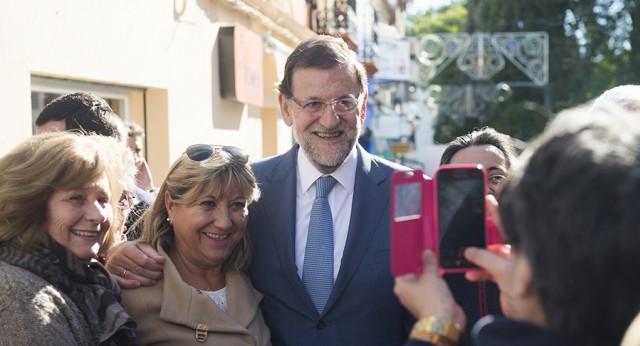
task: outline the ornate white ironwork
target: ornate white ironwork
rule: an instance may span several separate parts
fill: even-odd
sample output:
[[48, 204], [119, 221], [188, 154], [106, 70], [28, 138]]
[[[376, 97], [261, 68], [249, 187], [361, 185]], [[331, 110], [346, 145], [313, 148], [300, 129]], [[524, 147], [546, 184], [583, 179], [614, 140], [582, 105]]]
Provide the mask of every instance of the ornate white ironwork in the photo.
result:
[[541, 86], [548, 84], [548, 34], [544, 32], [526, 32], [510, 33], [502, 32], [500, 33], [482, 33], [432, 34], [424, 35], [419, 39], [417, 56], [420, 63], [420, 70], [423, 78], [430, 80], [436, 76], [456, 58], [458, 68], [474, 81], [484, 81], [488, 80], [503, 69], [505, 65], [504, 56], [519, 69], [535, 84]]
[[441, 86], [441, 101], [439, 104], [439, 111], [449, 117], [459, 126], [464, 126], [465, 118], [482, 118], [486, 107], [486, 103], [496, 99], [496, 89], [492, 85], [484, 84], [447, 85]]
[[505, 67], [504, 58], [491, 43], [490, 33], [475, 33], [465, 43], [463, 51], [457, 58], [457, 67], [472, 79], [478, 81], [484, 81], [488, 80]]
[[460, 33], [458, 34], [432, 34], [422, 36], [419, 42], [419, 52], [417, 55], [418, 59], [421, 63], [420, 68], [421, 73], [425, 79], [430, 80], [448, 66], [460, 53], [464, 47], [465, 42], [469, 39], [468, 33]]
[[517, 67], [531, 79], [536, 85], [546, 85], [548, 81], [548, 33], [544, 32], [526, 32], [524, 33], [494, 33], [491, 38], [494, 46]]

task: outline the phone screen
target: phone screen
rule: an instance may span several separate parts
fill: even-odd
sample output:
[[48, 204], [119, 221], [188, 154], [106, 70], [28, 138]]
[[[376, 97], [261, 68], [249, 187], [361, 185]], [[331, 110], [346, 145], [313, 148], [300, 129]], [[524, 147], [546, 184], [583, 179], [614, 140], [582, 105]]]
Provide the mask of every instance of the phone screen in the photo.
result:
[[466, 260], [462, 254], [467, 247], [485, 247], [485, 212], [484, 208], [485, 188], [485, 180], [482, 170], [473, 168], [456, 168], [454, 169], [440, 169], [437, 174], [437, 191], [439, 246], [440, 266], [445, 269], [459, 269], [477, 267]]
[[395, 186], [394, 218], [395, 220], [399, 221], [417, 218], [421, 216], [422, 203], [421, 198], [421, 183], [417, 182], [411, 182], [413, 183], [400, 184]]

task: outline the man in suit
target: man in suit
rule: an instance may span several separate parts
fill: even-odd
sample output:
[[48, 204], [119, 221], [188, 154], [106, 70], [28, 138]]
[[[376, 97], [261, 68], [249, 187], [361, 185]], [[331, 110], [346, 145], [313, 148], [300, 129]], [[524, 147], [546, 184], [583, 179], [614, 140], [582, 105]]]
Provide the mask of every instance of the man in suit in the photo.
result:
[[[297, 143], [289, 152], [252, 164], [263, 196], [251, 209], [248, 228], [255, 246], [251, 275], [255, 287], [265, 295], [262, 308], [267, 323], [272, 330], [272, 343], [287, 345], [400, 345], [411, 327], [411, 318], [395, 298], [389, 260], [389, 193], [391, 172], [403, 167], [368, 154], [357, 142], [366, 113], [367, 81], [364, 67], [343, 40], [325, 36], [317, 36], [301, 42], [286, 61], [284, 78], [278, 86], [280, 105], [284, 122], [292, 128]], [[315, 194], [315, 180], [328, 174], [338, 181], [328, 196], [333, 219], [334, 250], [333, 255], [333, 287], [323, 310], [318, 312], [303, 283], [303, 274], [311, 210]]]
[[[303, 41], [287, 59], [284, 78], [278, 87], [282, 119], [292, 128], [297, 142], [287, 153], [257, 162], [252, 165], [262, 192], [262, 198], [250, 208], [248, 229], [251, 235], [254, 251], [250, 275], [255, 287], [265, 295], [261, 307], [275, 345], [400, 345], [406, 340], [414, 319], [395, 298], [389, 260], [389, 200], [390, 178], [394, 170], [407, 168], [368, 154], [357, 142], [366, 113], [367, 85], [366, 71], [354, 52], [341, 39], [319, 35]], [[304, 271], [309, 270], [305, 263], [311, 256], [306, 256], [313, 204], [316, 196], [316, 179], [329, 176], [337, 181], [327, 196], [331, 214], [333, 237], [328, 296], [319, 306], [304, 278]], [[126, 261], [107, 265], [117, 273], [124, 272]]]

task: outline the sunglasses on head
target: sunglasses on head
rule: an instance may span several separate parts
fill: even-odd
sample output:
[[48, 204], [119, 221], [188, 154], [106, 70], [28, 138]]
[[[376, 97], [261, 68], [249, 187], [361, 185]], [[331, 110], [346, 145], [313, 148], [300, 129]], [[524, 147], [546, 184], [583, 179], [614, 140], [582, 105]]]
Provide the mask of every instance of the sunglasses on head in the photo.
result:
[[225, 152], [233, 158], [242, 160], [243, 162], [247, 162], [248, 156], [242, 149], [232, 146], [215, 145], [205, 144], [195, 144], [188, 147], [185, 151], [185, 153], [190, 160], [201, 163], [207, 161], [216, 154], [218, 154], [222, 151]]

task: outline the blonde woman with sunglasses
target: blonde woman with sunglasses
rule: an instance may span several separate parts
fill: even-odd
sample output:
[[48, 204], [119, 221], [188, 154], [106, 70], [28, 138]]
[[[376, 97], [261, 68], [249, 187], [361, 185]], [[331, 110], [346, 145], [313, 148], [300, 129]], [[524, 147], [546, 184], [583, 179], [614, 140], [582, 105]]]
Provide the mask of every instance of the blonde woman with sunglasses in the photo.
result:
[[[175, 345], [198, 341], [205, 345], [269, 345], [270, 333], [264, 322], [259, 306], [263, 295], [254, 289], [245, 273], [250, 254], [250, 245], [246, 229], [249, 205], [260, 197], [254, 174], [248, 164], [248, 157], [239, 148], [198, 144], [189, 147], [173, 165], [159, 191], [158, 200], [143, 216], [143, 232], [141, 241], [149, 244], [165, 258], [163, 268], [164, 276], [155, 285], [123, 290], [123, 306], [138, 323], [137, 335], [141, 344]], [[123, 267], [121, 275], [126, 277], [127, 269]]]

